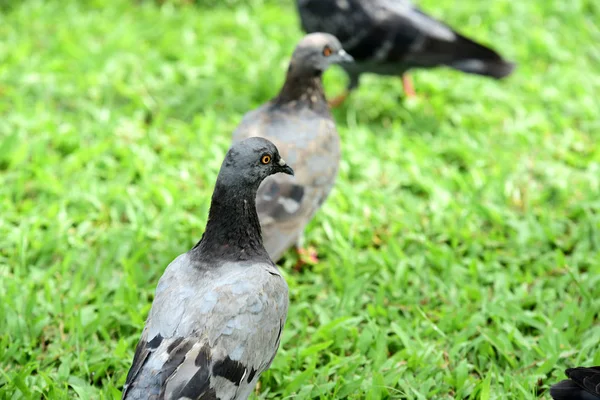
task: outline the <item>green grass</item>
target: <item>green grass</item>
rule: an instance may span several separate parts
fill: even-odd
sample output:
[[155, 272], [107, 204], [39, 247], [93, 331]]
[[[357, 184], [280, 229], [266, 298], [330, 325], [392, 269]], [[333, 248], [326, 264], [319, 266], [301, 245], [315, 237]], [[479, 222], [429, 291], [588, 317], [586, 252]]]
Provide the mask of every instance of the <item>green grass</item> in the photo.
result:
[[[345, 106], [334, 113], [343, 142], [344, 157], [337, 186], [307, 231], [307, 243], [317, 247], [322, 262], [295, 273], [293, 254], [281, 265], [290, 287], [290, 311], [281, 347], [272, 368], [262, 376], [259, 398], [332, 399], [548, 399], [547, 387], [562, 378], [565, 366], [600, 364], [600, 80], [600, 8], [595, 0], [467, 1], [421, 0], [425, 9], [482, 41], [491, 43], [520, 66], [509, 80], [498, 82], [445, 70], [414, 72], [417, 100], [401, 101], [401, 80], [367, 76]], [[0, 399], [118, 399], [160, 275], [172, 258], [189, 249], [202, 235], [214, 181], [232, 132], [244, 113], [272, 97], [282, 82], [288, 57], [301, 35], [293, 2], [231, 1], [232, 9], [121, 0], [0, 2], [0, 336]], [[346, 85], [342, 71], [335, 68], [326, 75], [327, 92], [334, 95]]]

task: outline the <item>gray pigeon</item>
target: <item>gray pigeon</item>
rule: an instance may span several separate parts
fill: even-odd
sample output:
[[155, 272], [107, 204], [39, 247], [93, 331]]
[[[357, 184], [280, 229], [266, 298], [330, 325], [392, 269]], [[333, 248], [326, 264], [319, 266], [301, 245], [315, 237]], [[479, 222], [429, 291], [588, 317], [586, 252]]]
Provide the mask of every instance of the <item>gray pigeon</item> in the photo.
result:
[[339, 41], [330, 34], [314, 33], [306, 36], [297, 45], [290, 62], [285, 83], [276, 97], [260, 107], [246, 114], [232, 136], [234, 143], [252, 136], [261, 136], [273, 141], [280, 150], [282, 155], [295, 169], [295, 177], [278, 175], [267, 178], [258, 189], [257, 200], [257, 209], [262, 229], [265, 248], [273, 260], [277, 261], [288, 248], [295, 244], [298, 251], [302, 254], [301, 241], [305, 227], [330, 193], [336, 179], [340, 157], [340, 140], [323, 91], [322, 74], [332, 64], [351, 62], [352, 58], [343, 49]]
[[579, 367], [566, 369], [565, 374], [569, 379], [561, 381], [550, 388], [550, 395], [555, 400], [596, 400], [600, 399], [600, 365], [593, 367]]
[[502, 59], [498, 53], [462, 35], [443, 23], [425, 14], [407, 0], [296, 0], [303, 28], [307, 32], [327, 32], [333, 34], [342, 42], [343, 46], [354, 58], [356, 63], [344, 66], [350, 80], [346, 92], [331, 101], [332, 107], [342, 103], [350, 91], [358, 87], [361, 74], [366, 73], [403, 76], [404, 91], [409, 96], [414, 96], [414, 90], [405, 72], [413, 68], [430, 68], [440, 66], [448, 66], [464, 72], [492, 77], [498, 79], [508, 76], [513, 70], [515, 65]]
[[288, 286], [263, 247], [259, 222], [255, 207], [256, 192], [260, 183], [268, 176], [281, 172], [293, 176], [293, 171], [280, 156], [274, 144], [262, 138], [252, 138], [235, 144], [229, 150], [222, 164], [215, 186], [205, 232], [196, 246], [171, 262], [160, 279], [152, 306], [123, 389], [122, 399], [135, 400], [172, 400], [176, 399], [231, 400], [247, 399], [262, 373], [268, 368], [276, 355], [288, 309]]

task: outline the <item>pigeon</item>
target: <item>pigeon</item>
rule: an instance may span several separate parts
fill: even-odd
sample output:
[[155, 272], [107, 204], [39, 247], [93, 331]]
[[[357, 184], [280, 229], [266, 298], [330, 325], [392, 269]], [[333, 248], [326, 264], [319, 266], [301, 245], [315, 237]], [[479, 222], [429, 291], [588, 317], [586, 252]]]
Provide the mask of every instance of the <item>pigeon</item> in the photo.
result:
[[410, 97], [416, 95], [406, 72], [413, 68], [431, 68], [439, 66], [447, 66], [465, 72], [500, 79], [510, 75], [515, 67], [514, 63], [506, 61], [496, 52], [462, 35], [443, 23], [427, 15], [407, 0], [297, 0], [297, 6], [304, 32], [322, 31], [333, 34], [341, 41], [344, 49], [355, 58], [355, 63], [343, 66], [349, 77], [349, 83], [345, 92], [329, 102], [332, 107], [339, 106], [346, 98], [350, 92], [358, 87], [361, 74], [368, 73], [383, 75], [402, 75], [405, 94]]
[[596, 400], [600, 399], [600, 365], [593, 367], [584, 367], [570, 368], [566, 369], [565, 374], [569, 379], [561, 381], [550, 388], [550, 395], [555, 400]]
[[[327, 198], [336, 180], [340, 158], [340, 139], [323, 90], [322, 74], [332, 64], [352, 62], [352, 57], [345, 52], [337, 38], [327, 33], [312, 33], [304, 37], [297, 45], [292, 56], [285, 81], [277, 96], [258, 108], [249, 112], [243, 118], [231, 137], [234, 143], [249, 137], [258, 136], [271, 140], [279, 149], [283, 157], [294, 167], [295, 177], [281, 175], [268, 177], [259, 187], [256, 202], [265, 248], [276, 263], [288, 248], [294, 245], [301, 256], [311, 252], [302, 248], [303, 232], [307, 224]], [[316, 254], [307, 254], [316, 263]]]
[[223, 161], [214, 189], [206, 227], [201, 239], [192, 249], [176, 258], [168, 265], [157, 286], [154, 300], [122, 391], [122, 400], [173, 400], [177, 399], [230, 400], [248, 399], [262, 372], [269, 368], [277, 352], [288, 309], [288, 286], [262, 244], [260, 225], [255, 206], [256, 190], [265, 177], [281, 172], [293, 176], [293, 171], [281, 157], [275, 145], [264, 138], [251, 138], [232, 145]]

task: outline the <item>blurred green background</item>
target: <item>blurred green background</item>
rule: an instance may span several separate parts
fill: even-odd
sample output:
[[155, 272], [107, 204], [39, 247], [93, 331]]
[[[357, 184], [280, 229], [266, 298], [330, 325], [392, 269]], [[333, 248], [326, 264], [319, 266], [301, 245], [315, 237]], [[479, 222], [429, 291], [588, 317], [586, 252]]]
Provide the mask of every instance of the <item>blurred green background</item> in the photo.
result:
[[[291, 251], [281, 266], [290, 287], [290, 311], [280, 350], [271, 369], [262, 376], [257, 398], [337, 399], [548, 399], [547, 386], [562, 379], [565, 366], [600, 364], [600, 151], [598, 144], [600, 125], [600, 4], [595, 0], [466, 1], [422, 0], [417, 4], [467, 35], [492, 46], [519, 65], [512, 77], [500, 82], [443, 69], [413, 73], [418, 98], [403, 100], [400, 79], [366, 76], [344, 106], [334, 112], [342, 140], [344, 156], [336, 188], [307, 230], [307, 244], [317, 248], [321, 263], [294, 272], [295, 256]], [[0, 399], [118, 399], [160, 275], [174, 257], [192, 247], [201, 236], [216, 175], [235, 128], [244, 113], [275, 96], [283, 80], [289, 56], [302, 35], [293, 1], [149, 1], [119, 0], [0, 1]], [[337, 66], [324, 76], [328, 95], [340, 93], [347, 79]]]

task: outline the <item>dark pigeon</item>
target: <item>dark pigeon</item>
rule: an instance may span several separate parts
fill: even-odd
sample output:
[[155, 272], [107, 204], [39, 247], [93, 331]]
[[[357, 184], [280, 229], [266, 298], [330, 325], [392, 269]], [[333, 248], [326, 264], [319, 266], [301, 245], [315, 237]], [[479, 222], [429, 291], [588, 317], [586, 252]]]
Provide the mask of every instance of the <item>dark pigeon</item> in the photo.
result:
[[[332, 105], [337, 106], [345, 99], [349, 92], [358, 87], [361, 74], [368, 73], [399, 76], [413, 68], [431, 68], [441, 66], [446, 66], [465, 72], [500, 79], [510, 75], [515, 67], [513, 63], [506, 61], [496, 52], [462, 35], [443, 23], [427, 15], [407, 0], [297, 0], [297, 5], [303, 29], [307, 32], [327, 32], [336, 36], [341, 42], [345, 50], [354, 57], [356, 63], [343, 66], [350, 78], [346, 93], [333, 100]], [[415, 95], [410, 83], [403, 75], [404, 88], [407, 95]]]
[[596, 400], [600, 399], [600, 365], [593, 367], [585, 367], [569, 368], [564, 372], [569, 379], [561, 381], [550, 388], [550, 395], [555, 400]]
[[270, 101], [245, 115], [233, 135], [234, 144], [248, 137], [259, 136], [271, 140], [279, 149], [282, 155], [295, 170], [295, 177], [279, 175], [266, 178], [259, 188], [256, 202], [266, 250], [276, 263], [286, 250], [295, 244], [299, 252], [303, 252], [301, 241], [305, 227], [328, 196], [336, 179], [340, 158], [340, 140], [323, 91], [322, 74], [331, 64], [351, 62], [352, 58], [344, 51], [339, 41], [330, 34], [314, 33], [304, 37], [296, 47], [289, 65], [285, 82], [278, 95]]
[[262, 372], [269, 368], [277, 352], [288, 309], [288, 286], [263, 246], [255, 203], [256, 193], [260, 183], [268, 176], [281, 172], [293, 175], [293, 171], [280, 156], [274, 144], [263, 138], [252, 138], [234, 144], [229, 150], [224, 160], [216, 182], [205, 232], [196, 246], [171, 262], [160, 279], [152, 306], [123, 389], [122, 400], [173, 400], [177, 399], [232, 400], [248, 399]]

